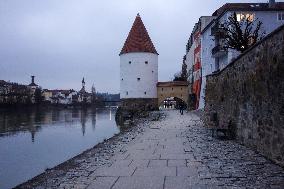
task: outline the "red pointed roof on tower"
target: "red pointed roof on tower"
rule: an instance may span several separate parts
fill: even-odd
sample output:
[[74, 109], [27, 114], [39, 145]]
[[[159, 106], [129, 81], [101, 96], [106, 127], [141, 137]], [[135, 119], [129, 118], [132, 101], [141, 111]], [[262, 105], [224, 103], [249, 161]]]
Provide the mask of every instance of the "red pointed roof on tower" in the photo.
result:
[[158, 54], [145, 27], [139, 14], [137, 14], [136, 18], [130, 31], [122, 49], [119, 55], [132, 52], [148, 52], [156, 54]]

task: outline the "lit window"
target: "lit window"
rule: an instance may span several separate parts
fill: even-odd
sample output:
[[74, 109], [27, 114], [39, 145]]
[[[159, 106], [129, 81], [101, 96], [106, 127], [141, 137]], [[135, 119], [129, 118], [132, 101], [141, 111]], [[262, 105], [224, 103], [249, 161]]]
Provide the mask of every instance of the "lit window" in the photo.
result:
[[140, 81], [141, 79], [142, 78], [137, 78], [137, 81]]
[[284, 12], [280, 13], [278, 13], [278, 21], [284, 21]]
[[253, 22], [254, 20], [254, 14], [250, 13], [238, 13], [237, 16], [237, 21], [240, 21], [238, 22], [248, 20], [249, 22]]
[[145, 61], [145, 64], [148, 64], [148, 61]]

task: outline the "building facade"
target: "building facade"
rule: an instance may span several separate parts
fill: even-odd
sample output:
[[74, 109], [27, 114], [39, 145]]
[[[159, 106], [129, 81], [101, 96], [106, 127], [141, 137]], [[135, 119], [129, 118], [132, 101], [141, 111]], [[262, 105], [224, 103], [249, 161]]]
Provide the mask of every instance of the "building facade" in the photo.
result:
[[128, 36], [120, 53], [120, 92], [121, 104], [122, 108], [127, 109], [137, 109], [146, 110], [157, 109], [157, 89], [156, 85], [158, 81], [158, 54], [153, 44], [143, 23], [139, 14], [138, 14], [128, 35]]
[[[223, 69], [240, 54], [239, 52], [231, 49], [225, 49], [223, 46], [223, 38], [224, 34], [219, 26], [225, 22], [232, 14], [236, 13], [238, 20], [249, 18], [251, 21], [258, 20], [262, 22], [262, 27], [260, 32], [266, 35], [284, 24], [284, 3], [272, 1], [268, 3], [227, 3], [218, 9], [209, 17], [201, 17], [194, 28], [188, 43], [186, 58], [187, 64], [190, 69], [193, 64], [194, 69], [198, 70], [195, 62], [199, 62], [199, 51], [200, 53], [200, 72], [193, 72], [193, 81], [200, 81], [200, 89], [199, 91], [193, 88], [193, 92], [196, 96], [196, 109], [203, 109], [205, 104], [206, 76]], [[198, 34], [200, 31], [200, 40], [194, 40]], [[200, 50], [195, 50], [199, 42], [200, 44]]]
[[202, 36], [202, 31], [214, 18], [214, 16], [204, 16], [199, 18], [199, 20], [195, 25], [192, 32], [187, 44], [186, 52], [185, 61], [187, 65], [189, 76], [189, 83], [191, 83], [191, 88], [189, 88], [189, 94], [194, 97], [189, 100], [193, 101], [193, 109], [198, 109], [199, 105], [201, 89], [202, 81], [202, 64], [201, 57], [202, 49], [203, 47], [201, 42]]
[[270, 1], [270, 3], [230, 3], [226, 4], [214, 12], [213, 15], [217, 17], [212, 23], [210, 28], [205, 28], [211, 30], [211, 34], [215, 43], [214, 47], [210, 49], [211, 51], [211, 56], [215, 58], [215, 62], [214, 71], [222, 70], [233, 60], [241, 54], [235, 50], [229, 49], [225, 49], [223, 43], [223, 32], [219, 25], [221, 25], [228, 20], [229, 17], [235, 13], [236, 13], [238, 22], [244, 19], [248, 19], [251, 21], [258, 21], [262, 22], [262, 26], [259, 32], [264, 34], [264, 36], [270, 33], [279, 27], [284, 24], [284, 19], [282, 16], [284, 13], [284, 3]]

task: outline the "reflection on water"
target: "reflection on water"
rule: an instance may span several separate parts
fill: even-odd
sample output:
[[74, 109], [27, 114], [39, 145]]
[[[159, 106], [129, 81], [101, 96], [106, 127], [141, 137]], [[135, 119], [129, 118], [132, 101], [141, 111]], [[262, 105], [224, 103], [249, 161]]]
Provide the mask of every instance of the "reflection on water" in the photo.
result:
[[43, 109], [37, 110], [33, 109], [17, 110], [0, 110], [0, 188], [9, 188], [21, 183], [33, 177], [42, 172], [47, 168], [50, 168], [74, 156], [104, 140], [111, 137], [120, 131], [116, 125], [114, 117], [116, 109], [109, 108], [107, 109]]

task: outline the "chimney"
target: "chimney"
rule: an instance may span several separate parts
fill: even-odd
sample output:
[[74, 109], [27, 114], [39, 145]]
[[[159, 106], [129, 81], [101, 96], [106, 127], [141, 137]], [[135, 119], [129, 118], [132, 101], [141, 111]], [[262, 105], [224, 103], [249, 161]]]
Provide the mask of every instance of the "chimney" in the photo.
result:
[[32, 81], [31, 82], [33, 85], [34, 81], [35, 76], [31, 76]]
[[269, 8], [275, 8], [275, 4], [276, 4], [275, 0], [269, 0]]

